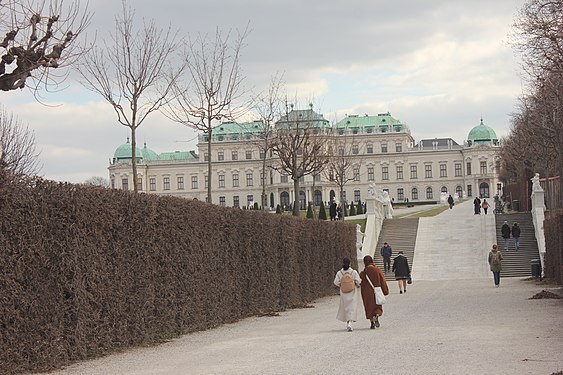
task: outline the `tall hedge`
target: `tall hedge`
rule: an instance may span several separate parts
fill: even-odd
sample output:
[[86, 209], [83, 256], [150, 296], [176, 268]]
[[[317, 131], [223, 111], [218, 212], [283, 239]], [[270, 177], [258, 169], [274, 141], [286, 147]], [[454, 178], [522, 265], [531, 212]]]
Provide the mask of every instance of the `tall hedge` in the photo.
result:
[[10, 184], [0, 179], [0, 346], [1, 372], [9, 374], [54, 369], [73, 361], [94, 357], [123, 348], [156, 342], [188, 332], [206, 329], [244, 317], [301, 305], [332, 292], [332, 280], [343, 256], [354, 255], [355, 227], [339, 222], [326, 222], [217, 206], [198, 201], [36, 180]]

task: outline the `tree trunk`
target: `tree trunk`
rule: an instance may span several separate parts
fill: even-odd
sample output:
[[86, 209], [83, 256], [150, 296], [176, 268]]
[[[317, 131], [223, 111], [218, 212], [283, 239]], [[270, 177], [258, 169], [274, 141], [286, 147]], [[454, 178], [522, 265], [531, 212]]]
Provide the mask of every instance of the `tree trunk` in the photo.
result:
[[266, 183], [266, 176], [265, 172], [266, 170], [266, 152], [264, 152], [264, 157], [262, 161], [262, 191], [261, 195], [262, 209], [265, 211], [267, 208], [267, 204]]
[[297, 178], [295, 179], [294, 180], [294, 195], [293, 216], [300, 216], [300, 209], [299, 204], [300, 200], [299, 191], [299, 179]]
[[212, 157], [211, 153], [212, 139], [212, 134], [211, 119], [209, 119], [208, 122], [208, 142], [207, 146], [208, 162], [207, 195], [207, 201], [208, 203], [212, 203], [212, 198], [211, 194], [212, 186], [211, 179], [212, 181]]
[[132, 180], [133, 186], [133, 190], [136, 194], [138, 192], [137, 183], [137, 176], [136, 145], [136, 130], [134, 126], [133, 126], [129, 129], [131, 129], [131, 141], [132, 153], [131, 151], [132, 159], [132, 164], [133, 182]]

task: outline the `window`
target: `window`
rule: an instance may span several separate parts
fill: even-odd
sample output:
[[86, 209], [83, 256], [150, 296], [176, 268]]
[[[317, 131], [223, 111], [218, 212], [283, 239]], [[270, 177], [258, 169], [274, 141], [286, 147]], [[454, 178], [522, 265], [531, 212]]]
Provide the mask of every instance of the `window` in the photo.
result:
[[129, 179], [126, 178], [122, 179], [122, 189], [125, 190], [129, 190], [128, 184], [128, 180]]
[[288, 183], [288, 175], [286, 174], [281, 174], [281, 183]]
[[467, 195], [468, 197], [472, 197], [472, 185], [467, 185]]
[[467, 175], [471, 175], [472, 174], [471, 169], [471, 163], [469, 162], [468, 161], [466, 166], [467, 174]]
[[177, 176], [177, 189], [180, 190], [184, 190], [184, 177], [182, 176]]
[[432, 178], [432, 165], [425, 165], [425, 178]]
[[373, 152], [373, 144], [369, 143], [367, 145], [367, 152], [368, 154], [372, 154]]
[[418, 189], [416, 188], [412, 188], [411, 195], [412, 200], [418, 200]]
[[445, 164], [440, 164], [440, 177], [447, 177], [447, 165]]
[[266, 154], [265, 154], [264, 150], [260, 150], [259, 152], [259, 156], [260, 160], [263, 160], [264, 159]]
[[381, 152], [383, 153], [387, 153], [388, 151], [388, 147], [386, 143], [382, 143], [381, 146]]
[[163, 190], [170, 190], [170, 178], [168, 177], [163, 177]]
[[320, 182], [321, 180], [321, 176], [320, 174], [316, 174], [315, 176], [314, 174], [314, 181], [316, 182]]
[[224, 207], [226, 204], [225, 196], [220, 196], [219, 199], [219, 205]]
[[499, 195], [501, 195], [502, 185], [501, 183], [497, 183], [497, 195], [501, 196]]
[[359, 167], [354, 167], [353, 170], [354, 181], [360, 181], [360, 171]]
[[404, 189], [402, 188], [398, 188], [397, 191], [397, 196], [398, 200], [404, 200]]
[[461, 186], [457, 186], [456, 189], [456, 195], [460, 198], [461, 198], [463, 193], [462, 188]]
[[382, 180], [389, 180], [389, 176], [388, 167], [384, 166], [386, 167], [382, 167]]
[[245, 154], [246, 159], [248, 160], [252, 159], [252, 152], [251, 150], [247, 150]]
[[455, 166], [455, 177], [461, 177], [462, 175], [462, 170], [461, 165], [462, 167], [461, 163], [456, 163]]
[[433, 199], [433, 191], [431, 187], [427, 187], [426, 192], [426, 199]]
[[204, 161], [208, 161], [209, 157], [208, 159], [208, 154], [206, 153], [204, 153]]
[[207, 175], [204, 176], [204, 181], [205, 189], [207, 189], [209, 185], [209, 180]]
[[359, 202], [361, 200], [360, 191], [361, 190], [354, 190], [354, 200], [355, 202]]
[[253, 186], [253, 174], [251, 173], [247, 173], [246, 176], [246, 186]]
[[374, 181], [374, 168], [372, 167], [368, 167], [368, 181]]
[[487, 172], [487, 168], [486, 161], [481, 161], [480, 164], [480, 173], [482, 174], [486, 174]]
[[198, 189], [198, 176], [191, 176], [191, 188], [194, 189]]
[[396, 143], [395, 146], [396, 152], [402, 152], [402, 143]]
[[218, 184], [219, 188], [224, 188], [225, 186], [225, 175], [221, 174], [222, 175], [218, 175]]
[[223, 161], [224, 159], [224, 153], [223, 151], [219, 151], [218, 154], [218, 159], [219, 161]]
[[261, 170], [260, 172], [260, 176], [259, 183], [260, 186], [263, 186], [265, 181], [264, 178], [264, 174]]
[[343, 156], [344, 154], [344, 147], [342, 146], [338, 146], [338, 155]]
[[402, 180], [403, 178], [403, 166], [397, 166], [396, 169], [396, 179], [398, 180]]
[[347, 201], [346, 196], [346, 191], [343, 191], [342, 194], [342, 199], [345, 203]]
[[250, 208], [253, 204], [254, 200], [253, 199], [253, 195], [247, 195], [247, 207]]
[[137, 180], [137, 189], [138, 191], [142, 191], [143, 190], [142, 177], [138, 177]]
[[232, 151], [231, 158], [233, 160], [238, 160], [238, 152], [236, 151]]
[[239, 200], [239, 196], [233, 196], [233, 207], [239, 208], [240, 206]]
[[156, 191], [156, 178], [152, 177], [150, 178], [149, 179], [149, 190], [152, 191]]
[[357, 155], [359, 152], [359, 148], [357, 144], [354, 144], [352, 147], [352, 154]]
[[441, 189], [441, 193], [447, 193], [448, 191], [447, 187], [446, 186], [442, 186]]
[[111, 188], [114, 189], [115, 189], [115, 179], [113, 176], [111, 179]]
[[235, 187], [239, 187], [239, 174], [233, 174], [232, 177], [232, 186]]
[[417, 179], [417, 166], [415, 165], [411, 165], [410, 168], [410, 178], [413, 179]]
[[301, 183], [301, 184], [305, 182], [305, 177], [303, 176], [302, 175], [299, 179], [299, 183]]

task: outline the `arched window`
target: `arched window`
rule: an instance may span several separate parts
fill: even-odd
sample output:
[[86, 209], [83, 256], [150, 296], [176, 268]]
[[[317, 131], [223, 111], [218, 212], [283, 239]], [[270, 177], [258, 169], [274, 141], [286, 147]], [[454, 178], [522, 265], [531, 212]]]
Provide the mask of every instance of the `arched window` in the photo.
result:
[[300, 191], [299, 194], [300, 211], [301, 210], [306, 210], [307, 208], [306, 195], [304, 191]]
[[427, 187], [426, 190], [426, 199], [433, 199], [433, 191], [431, 187]]
[[411, 196], [412, 200], [418, 200], [418, 189], [416, 188], [412, 188], [411, 192]]
[[322, 203], [322, 192], [318, 190], [315, 190], [314, 195], [314, 205], [316, 206], [320, 206]]
[[441, 193], [447, 193], [448, 191], [447, 187], [446, 186], [442, 186], [441, 189]]
[[489, 198], [489, 184], [485, 182], [484, 182], [479, 185], [479, 195], [484, 198]]
[[462, 198], [463, 194], [463, 191], [461, 186], [457, 186], [456, 189], [456, 195], [459, 197], [457, 198]]
[[290, 200], [289, 193], [285, 191], [280, 194], [280, 203], [282, 207], [282, 209], [286, 209], [288, 208], [290, 204]]

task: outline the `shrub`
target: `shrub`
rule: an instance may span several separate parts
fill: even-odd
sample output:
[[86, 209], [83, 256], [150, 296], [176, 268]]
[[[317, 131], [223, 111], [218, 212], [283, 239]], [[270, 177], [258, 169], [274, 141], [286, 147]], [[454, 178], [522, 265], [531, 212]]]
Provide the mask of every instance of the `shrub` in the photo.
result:
[[361, 200], [359, 200], [357, 204], [356, 214], [357, 213], [359, 215], [364, 213], [363, 210], [363, 206]]
[[311, 202], [308, 203], [307, 213], [306, 217], [310, 219], [313, 219], [314, 217], [314, 215]]
[[319, 217], [317, 217], [321, 220], [327, 220], [326, 210], [325, 207], [324, 202], [321, 202], [321, 204], [319, 210]]
[[350, 216], [354, 216], [356, 215], [356, 211], [355, 206], [353, 203], [353, 201], [350, 205]]
[[278, 204], [276, 208], [276, 214], [281, 214], [282, 212], [282, 210], [280, 204]]

